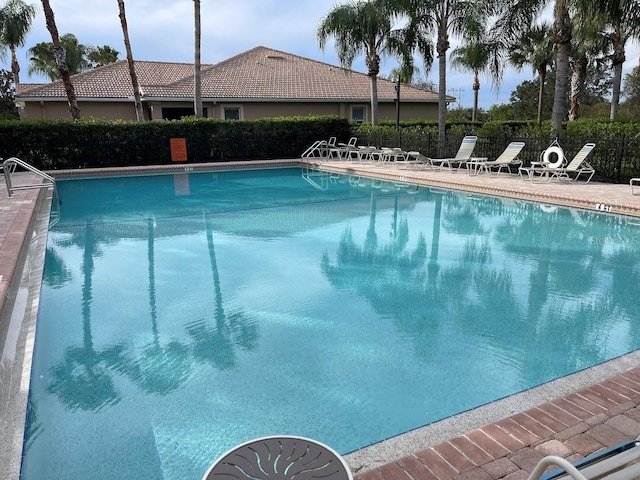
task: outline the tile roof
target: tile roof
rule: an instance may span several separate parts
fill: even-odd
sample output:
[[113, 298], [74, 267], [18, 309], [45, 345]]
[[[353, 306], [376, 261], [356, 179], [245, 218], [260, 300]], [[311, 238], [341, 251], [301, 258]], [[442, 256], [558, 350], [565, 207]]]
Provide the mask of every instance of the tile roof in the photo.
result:
[[[203, 99], [255, 101], [275, 100], [336, 101], [370, 101], [370, 81], [366, 74], [353, 71], [346, 71], [340, 67], [265, 47], [259, 46], [216, 64], [206, 64], [201, 67]], [[145, 99], [192, 99], [194, 94], [193, 64], [146, 61], [135, 61], [135, 69]], [[117, 100], [131, 98], [133, 94], [127, 60], [120, 61], [71, 76], [77, 98], [83, 100], [94, 98]], [[66, 97], [63, 84], [60, 80], [47, 84], [18, 84], [15, 97], [22, 99]], [[438, 93], [405, 85], [401, 87], [402, 102], [437, 102]], [[378, 78], [378, 96], [380, 101], [393, 101], [395, 97], [395, 83]]]

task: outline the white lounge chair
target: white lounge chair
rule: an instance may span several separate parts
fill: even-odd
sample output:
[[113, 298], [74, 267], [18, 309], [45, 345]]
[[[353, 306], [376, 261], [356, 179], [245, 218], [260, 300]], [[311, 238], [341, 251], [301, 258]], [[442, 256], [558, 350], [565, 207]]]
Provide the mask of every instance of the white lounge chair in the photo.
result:
[[406, 161], [404, 162], [405, 168], [416, 167], [422, 170], [426, 168], [432, 170], [441, 170], [441, 165], [436, 166], [432, 162], [430, 158], [422, 154], [418, 151], [408, 151], [406, 157]]
[[398, 147], [392, 148], [383, 148], [382, 151], [381, 164], [383, 165], [398, 164], [406, 161], [407, 156], [407, 152]]
[[595, 147], [595, 143], [586, 143], [569, 163], [565, 166], [554, 168], [548, 166], [544, 166], [540, 168], [534, 168], [530, 167], [526, 169], [522, 167], [519, 170], [522, 178], [522, 170], [527, 170], [528, 179], [535, 181], [544, 181], [549, 182], [553, 179], [560, 181], [576, 181], [582, 174], [589, 175], [585, 183], [589, 182], [595, 174], [595, 170], [586, 160], [587, 157]]
[[343, 458], [335, 451], [322, 443], [302, 437], [288, 436], [273, 436], [260, 438], [238, 445], [221, 456], [211, 465], [201, 480], [281, 480], [288, 479], [311, 480], [315, 479], [332, 480], [353, 480], [352, 473]]
[[357, 155], [360, 162], [376, 162], [381, 160], [382, 156], [382, 150], [381, 150], [374, 146], [363, 146], [358, 148]]
[[329, 154], [329, 149], [336, 147], [336, 137], [330, 137], [328, 141], [326, 140], [319, 140], [315, 142], [309, 147], [305, 151], [301, 156], [303, 158], [327, 158]]
[[347, 160], [357, 158], [358, 147], [356, 145], [357, 141], [357, 137], [351, 137], [347, 143], [340, 143], [336, 146], [329, 149], [329, 158], [335, 158], [339, 160]]
[[453, 165], [457, 163], [457, 171], [470, 160], [477, 141], [477, 136], [465, 136], [455, 157], [451, 158], [430, 158], [431, 164], [441, 168], [445, 165], [453, 172]]
[[[604, 480], [629, 480], [640, 478], [640, 463], [636, 463], [640, 457], [640, 436], [634, 440], [619, 445], [593, 454], [573, 464], [560, 456], [547, 456], [541, 459], [530, 475], [528, 480], [551, 480], [560, 478], [578, 480], [593, 480], [597, 479]], [[552, 466], [556, 466], [560, 468], [544, 474], [547, 469]]]
[[525, 142], [511, 142], [502, 153], [502, 154], [492, 161], [470, 160], [467, 165], [470, 175], [482, 173], [483, 171], [492, 176], [498, 176], [503, 169], [507, 172], [510, 172], [509, 166], [521, 163], [517, 158], [521, 151], [525, 147]]

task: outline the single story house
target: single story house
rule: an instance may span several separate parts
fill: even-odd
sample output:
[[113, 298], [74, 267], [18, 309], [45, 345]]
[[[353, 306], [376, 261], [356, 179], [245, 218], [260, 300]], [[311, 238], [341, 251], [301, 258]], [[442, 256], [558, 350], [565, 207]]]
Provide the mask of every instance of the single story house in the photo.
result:
[[[303, 57], [259, 46], [216, 64], [201, 65], [201, 79], [204, 116], [209, 118], [250, 120], [268, 117], [322, 115], [335, 115], [355, 121], [370, 121], [370, 81], [367, 75]], [[150, 120], [176, 119], [194, 114], [194, 64], [150, 61], [135, 61], [135, 68], [146, 118]], [[127, 60], [113, 63], [71, 76], [82, 118], [136, 120], [133, 91]], [[59, 80], [48, 84], [17, 84], [15, 99], [23, 119], [70, 119], [63, 82]], [[437, 119], [438, 93], [401, 84], [400, 93], [400, 119]], [[396, 119], [396, 83], [383, 79], [378, 79], [379, 119]]]

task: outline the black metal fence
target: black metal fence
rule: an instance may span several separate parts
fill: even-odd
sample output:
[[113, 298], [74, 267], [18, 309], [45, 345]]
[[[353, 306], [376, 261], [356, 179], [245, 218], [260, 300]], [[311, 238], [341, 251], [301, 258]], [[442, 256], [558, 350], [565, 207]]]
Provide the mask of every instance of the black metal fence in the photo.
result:
[[[560, 135], [557, 140], [569, 161], [587, 143], [591, 142], [597, 145], [587, 159], [588, 163], [593, 166], [596, 171], [595, 179], [611, 183], [626, 183], [631, 178], [640, 176], [640, 138], [628, 135], [582, 138]], [[420, 152], [427, 156], [437, 158], [454, 157], [465, 134], [449, 134], [442, 143], [437, 133], [408, 131], [410, 132], [378, 132], [358, 136], [358, 144], [393, 147], [400, 146], [403, 150]], [[479, 134], [474, 156], [496, 159], [511, 141], [522, 141], [526, 145], [518, 158], [526, 165], [539, 160], [542, 153], [554, 140], [543, 136], [514, 136], [505, 134], [485, 135]]]
[[[415, 128], [374, 128], [364, 132], [350, 125], [345, 119], [326, 118], [322, 119], [281, 119], [257, 122], [230, 122], [205, 120], [188, 122], [145, 122], [141, 124], [86, 122], [0, 122], [0, 156], [6, 158], [16, 156], [41, 169], [133, 166], [171, 163], [170, 138], [185, 137], [189, 162], [221, 162], [233, 160], [252, 160], [298, 158], [315, 140], [327, 140], [332, 136], [338, 137], [338, 142], [346, 142], [352, 134], [358, 137], [358, 145], [386, 146], [418, 151], [427, 156], [438, 158], [455, 156], [466, 130], [479, 136], [473, 156], [496, 159], [511, 141], [522, 141], [526, 145], [519, 157], [525, 165], [537, 160], [552, 141], [547, 135], [520, 134], [502, 130], [492, 133], [483, 133], [479, 127], [461, 127], [448, 132], [445, 139], [441, 140], [435, 129]], [[621, 134], [595, 135], [574, 133], [560, 136], [558, 140], [568, 159], [572, 158], [586, 142], [594, 142], [596, 147], [587, 160], [595, 169], [597, 180], [613, 183], [628, 182], [629, 178], [640, 177], [640, 135]]]

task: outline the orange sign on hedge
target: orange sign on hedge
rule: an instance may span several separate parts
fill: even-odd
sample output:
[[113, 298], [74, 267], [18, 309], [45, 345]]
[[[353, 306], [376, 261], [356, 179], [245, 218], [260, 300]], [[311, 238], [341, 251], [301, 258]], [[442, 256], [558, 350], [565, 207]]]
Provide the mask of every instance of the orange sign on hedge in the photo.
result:
[[171, 160], [174, 162], [187, 161], [187, 157], [186, 138], [170, 138]]

